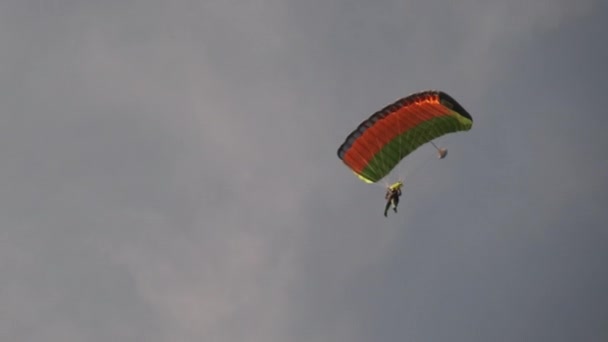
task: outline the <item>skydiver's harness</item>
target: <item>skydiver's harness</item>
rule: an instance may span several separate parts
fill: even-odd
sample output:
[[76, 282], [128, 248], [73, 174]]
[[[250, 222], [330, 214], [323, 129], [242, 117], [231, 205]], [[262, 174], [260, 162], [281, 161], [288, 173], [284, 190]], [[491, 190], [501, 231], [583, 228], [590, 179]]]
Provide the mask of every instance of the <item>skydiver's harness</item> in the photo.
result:
[[386, 200], [390, 200], [393, 205], [395, 205], [395, 200], [398, 196], [399, 190], [398, 188], [394, 189], [388, 189], [387, 194], [386, 192], [385, 198]]

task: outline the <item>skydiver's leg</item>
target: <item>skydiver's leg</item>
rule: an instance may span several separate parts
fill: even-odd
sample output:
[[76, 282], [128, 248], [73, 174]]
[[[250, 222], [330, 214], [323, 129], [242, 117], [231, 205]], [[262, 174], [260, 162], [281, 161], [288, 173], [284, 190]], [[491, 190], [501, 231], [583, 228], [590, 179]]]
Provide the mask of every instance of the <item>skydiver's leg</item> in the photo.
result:
[[389, 199], [386, 204], [384, 212], [384, 216], [387, 216], [387, 213], [389, 208], [391, 204], [391, 202]]
[[397, 208], [399, 201], [399, 197], [395, 196], [393, 199], [393, 208], [394, 212], [397, 212]]

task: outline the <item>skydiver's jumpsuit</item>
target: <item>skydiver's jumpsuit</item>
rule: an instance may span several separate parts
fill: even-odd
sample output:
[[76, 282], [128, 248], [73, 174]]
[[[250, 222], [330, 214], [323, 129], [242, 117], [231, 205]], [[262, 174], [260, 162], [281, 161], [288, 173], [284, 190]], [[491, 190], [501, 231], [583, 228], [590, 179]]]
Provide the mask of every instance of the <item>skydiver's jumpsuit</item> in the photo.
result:
[[399, 201], [399, 197], [400, 197], [402, 193], [400, 188], [398, 188], [394, 190], [388, 189], [385, 198], [387, 202], [385, 207], [384, 216], [387, 216], [388, 209], [390, 208], [391, 203], [393, 204], [393, 208], [394, 212], [397, 212], [397, 208]]

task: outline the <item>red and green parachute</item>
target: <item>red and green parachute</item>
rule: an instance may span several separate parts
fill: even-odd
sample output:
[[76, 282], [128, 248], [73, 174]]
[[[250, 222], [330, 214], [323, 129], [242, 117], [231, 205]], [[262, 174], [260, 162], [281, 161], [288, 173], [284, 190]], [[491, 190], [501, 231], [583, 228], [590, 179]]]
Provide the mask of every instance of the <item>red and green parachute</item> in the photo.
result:
[[338, 156], [359, 178], [368, 183], [376, 183], [387, 175], [407, 156], [424, 144], [431, 143], [439, 152], [439, 157], [444, 158], [447, 153], [447, 149], [440, 149], [433, 143], [434, 139], [447, 134], [462, 131], [467, 131], [472, 128], [473, 120], [470, 114], [455, 100], [447, 94], [441, 91], [427, 90], [410, 95], [399, 100], [377, 112], [359, 125], [345, 140], [337, 152]]

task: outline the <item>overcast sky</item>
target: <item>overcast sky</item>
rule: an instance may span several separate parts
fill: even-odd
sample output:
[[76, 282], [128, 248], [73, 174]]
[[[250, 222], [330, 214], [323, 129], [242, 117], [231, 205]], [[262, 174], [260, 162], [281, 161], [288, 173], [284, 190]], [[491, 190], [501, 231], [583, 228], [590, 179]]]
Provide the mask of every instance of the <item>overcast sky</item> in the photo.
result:
[[[608, 341], [608, 156], [606, 97], [608, 72], [608, 2], [599, 0], [408, 0], [105, 0], [0, 0], [0, 341], [292, 342], [497, 341]], [[372, 113], [399, 98], [424, 89], [441, 89], [456, 98], [475, 118], [472, 131], [445, 136], [436, 141], [451, 151], [445, 160], [437, 161], [433, 147], [425, 146], [404, 161], [406, 181], [399, 213], [383, 217], [384, 188], [360, 182], [335, 155], [347, 134]]]

